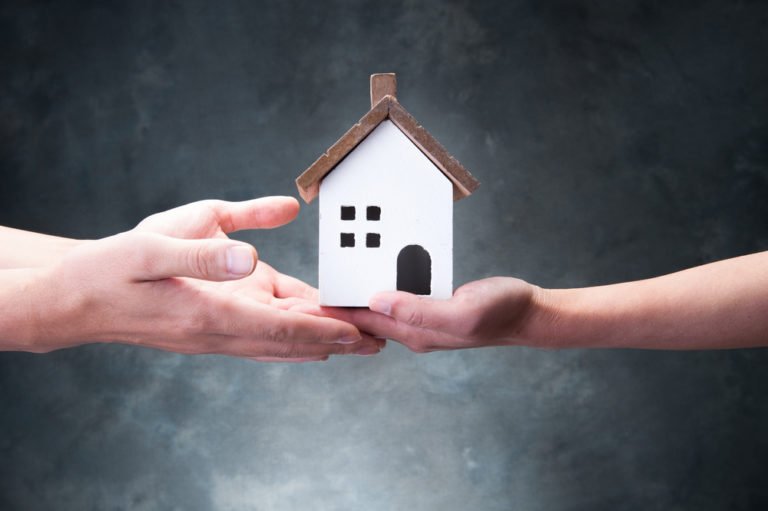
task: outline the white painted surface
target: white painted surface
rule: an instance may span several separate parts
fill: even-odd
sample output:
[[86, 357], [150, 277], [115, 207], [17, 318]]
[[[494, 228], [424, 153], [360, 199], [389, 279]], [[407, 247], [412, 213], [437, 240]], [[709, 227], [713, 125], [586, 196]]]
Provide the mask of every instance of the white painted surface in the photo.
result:
[[[401, 249], [408, 245], [419, 245], [429, 252], [432, 264], [431, 298], [449, 298], [452, 294], [452, 184], [412, 142], [390, 121], [386, 119], [321, 181], [319, 196], [320, 227], [319, 236], [319, 279], [320, 301], [321, 305], [352, 306], [367, 306], [369, 298], [377, 292], [396, 290], [397, 258]], [[368, 232], [381, 233], [381, 245], [378, 249], [365, 247], [365, 239]], [[341, 248], [339, 239], [342, 232], [355, 234], [355, 248]], [[381, 221], [366, 221], [366, 206], [380, 206]], [[352, 221], [341, 220], [341, 205], [356, 207], [356, 218]]]

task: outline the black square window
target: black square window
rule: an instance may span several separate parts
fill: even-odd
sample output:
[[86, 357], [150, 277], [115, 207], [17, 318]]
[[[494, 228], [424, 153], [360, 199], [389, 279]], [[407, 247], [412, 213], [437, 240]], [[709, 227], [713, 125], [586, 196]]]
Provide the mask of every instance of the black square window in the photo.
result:
[[377, 206], [368, 206], [366, 212], [367, 220], [372, 221], [379, 221], [381, 213], [381, 208]]
[[340, 247], [355, 247], [355, 237], [354, 233], [341, 233], [340, 238]]
[[380, 247], [380, 239], [381, 237], [379, 233], [366, 233], [366, 247], [373, 248]]
[[355, 220], [355, 207], [353, 206], [341, 206], [341, 220]]

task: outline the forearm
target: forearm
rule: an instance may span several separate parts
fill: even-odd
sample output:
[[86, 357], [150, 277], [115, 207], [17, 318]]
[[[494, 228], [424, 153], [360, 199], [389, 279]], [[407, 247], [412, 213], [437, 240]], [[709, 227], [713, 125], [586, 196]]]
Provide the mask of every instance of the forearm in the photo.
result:
[[0, 271], [0, 350], [36, 351], [35, 346], [36, 340], [39, 336], [37, 329], [41, 327], [39, 320], [42, 315], [40, 309], [44, 307], [36, 282], [36, 269], [7, 269]]
[[45, 266], [56, 262], [66, 253], [81, 242], [73, 239], [42, 234], [0, 226], [0, 269], [17, 268], [28, 268]]
[[85, 242], [83, 241], [20, 230], [0, 226], [0, 351], [13, 350], [36, 352], [45, 352], [79, 343], [77, 314], [83, 312], [78, 309], [77, 295], [73, 290], [65, 291], [57, 280], [50, 277], [49, 270], [70, 251]]
[[647, 280], [581, 289], [542, 290], [537, 293], [524, 336], [530, 343], [557, 347], [602, 347], [668, 349], [702, 349], [768, 346], [768, 251], [718, 262]]
[[85, 308], [77, 290], [63, 288], [61, 283], [51, 278], [50, 268], [0, 269], [0, 351], [14, 351], [45, 352], [82, 343], [80, 330], [82, 326]]

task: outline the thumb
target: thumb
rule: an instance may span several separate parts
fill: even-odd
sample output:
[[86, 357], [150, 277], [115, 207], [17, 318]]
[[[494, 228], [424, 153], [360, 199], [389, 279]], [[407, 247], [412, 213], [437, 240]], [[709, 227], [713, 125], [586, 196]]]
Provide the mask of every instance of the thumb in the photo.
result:
[[159, 235], [144, 235], [132, 245], [132, 250], [136, 255], [133, 277], [138, 280], [159, 280], [172, 277], [189, 277], [206, 280], [221, 281], [238, 279], [248, 276], [254, 271], [258, 258], [255, 248], [248, 244], [226, 239], [213, 239], [191, 240], [172, 238]]
[[422, 297], [404, 292], [398, 291], [396, 292], [384, 292], [376, 294], [370, 299], [369, 307], [372, 311], [380, 313], [412, 326], [441, 331], [449, 331], [456, 320], [459, 313], [455, 304], [452, 300], [438, 300]]

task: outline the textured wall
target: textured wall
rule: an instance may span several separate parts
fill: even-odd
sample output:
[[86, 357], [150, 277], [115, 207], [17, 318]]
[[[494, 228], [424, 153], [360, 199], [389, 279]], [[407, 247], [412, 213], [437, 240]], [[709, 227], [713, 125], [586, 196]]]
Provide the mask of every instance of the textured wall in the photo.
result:
[[[398, 72], [401, 102], [484, 183], [477, 194], [456, 205], [456, 283], [495, 274], [517, 275], [545, 286], [576, 286], [647, 277], [711, 260], [768, 248], [768, 5], [757, 1], [359, 1], [212, 2], [189, 1], [0, 2], [0, 224], [78, 237], [99, 237], [129, 228], [152, 212], [206, 197], [241, 199], [269, 194], [296, 194], [291, 181], [368, 108], [367, 75], [381, 71]], [[44, 355], [0, 354], [0, 509], [431, 510], [766, 509], [765, 467], [768, 462], [768, 352], [758, 350], [732, 352], [546, 351], [518, 348], [415, 355], [395, 344], [373, 359], [345, 358], [314, 365], [265, 365], [213, 356], [191, 357], [105, 344]], [[305, 207], [297, 222], [278, 231], [241, 234], [281, 270], [315, 282], [317, 206]]]

